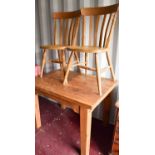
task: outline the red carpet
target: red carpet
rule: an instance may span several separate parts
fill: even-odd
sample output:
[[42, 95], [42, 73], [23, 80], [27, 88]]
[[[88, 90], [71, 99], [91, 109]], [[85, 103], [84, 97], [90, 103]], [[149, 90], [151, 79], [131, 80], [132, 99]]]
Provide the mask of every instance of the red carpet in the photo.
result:
[[[79, 115], [75, 113], [70, 109], [66, 109], [64, 110], [60, 108], [58, 104], [53, 103], [49, 101], [44, 98], [40, 97], [40, 107], [42, 123], [42, 127], [38, 130], [36, 128], [35, 141], [35, 155], [80, 155], [80, 130]], [[92, 123], [92, 129], [90, 151], [90, 155], [108, 155], [109, 149], [110, 151], [111, 139], [113, 130], [113, 126], [111, 125], [105, 128], [103, 125], [102, 121], [93, 118]]]

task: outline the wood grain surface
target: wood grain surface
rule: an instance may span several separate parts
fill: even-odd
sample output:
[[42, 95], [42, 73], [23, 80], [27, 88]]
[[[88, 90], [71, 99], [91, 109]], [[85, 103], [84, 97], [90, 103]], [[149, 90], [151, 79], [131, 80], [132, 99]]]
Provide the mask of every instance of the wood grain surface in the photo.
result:
[[115, 81], [108, 79], [102, 78], [101, 82], [102, 88], [101, 87], [102, 91], [103, 92], [101, 96], [98, 95], [98, 89], [95, 76], [86, 76], [82, 74], [74, 72], [70, 72], [69, 77], [69, 82], [67, 85], [63, 85], [63, 76], [62, 71], [58, 70], [52, 72], [48, 74], [45, 74], [43, 78], [37, 77], [36, 76], [35, 83], [35, 89], [37, 94], [40, 95], [44, 95], [51, 98], [55, 99], [61, 103], [73, 104], [74, 105], [83, 106], [86, 108], [92, 109], [93, 110], [97, 105], [101, 103], [101, 102], [113, 89], [117, 84], [117, 81]]

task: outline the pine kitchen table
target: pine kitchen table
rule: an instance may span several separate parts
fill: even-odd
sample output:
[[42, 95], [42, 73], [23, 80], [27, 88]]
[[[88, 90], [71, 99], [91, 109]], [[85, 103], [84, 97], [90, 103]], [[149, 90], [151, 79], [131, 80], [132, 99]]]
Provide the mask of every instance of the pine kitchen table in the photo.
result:
[[115, 81], [108, 79], [102, 78], [102, 93], [101, 97], [98, 93], [98, 89], [97, 85], [96, 78], [95, 76], [84, 75], [76, 72], [70, 72], [68, 79], [69, 82], [68, 85], [63, 85], [63, 74], [60, 70], [56, 70], [44, 75], [43, 78], [37, 77], [35, 79], [35, 87], [36, 101], [38, 102], [37, 96], [42, 95], [55, 100], [59, 102], [62, 106], [63, 107], [69, 106], [70, 107], [76, 112], [80, 114], [80, 131], [81, 151], [81, 155], [89, 155], [90, 143], [91, 131], [92, 113], [95, 108], [104, 100], [104, 107], [105, 111], [104, 116], [104, 124], [106, 125], [108, 121], [109, 115], [110, 106], [108, 97], [112, 91], [117, 85], [117, 81]]

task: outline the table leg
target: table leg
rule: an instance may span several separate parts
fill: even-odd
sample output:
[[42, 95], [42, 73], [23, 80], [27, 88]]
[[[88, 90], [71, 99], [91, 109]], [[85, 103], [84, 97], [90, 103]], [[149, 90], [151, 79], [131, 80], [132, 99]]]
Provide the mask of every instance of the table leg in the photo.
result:
[[39, 128], [41, 127], [41, 120], [40, 115], [39, 102], [38, 96], [39, 95], [35, 94], [35, 113], [36, 123], [36, 127]]
[[111, 93], [104, 99], [103, 104], [104, 102], [103, 107], [103, 120], [104, 126], [107, 126], [109, 124], [110, 112], [111, 105], [112, 101], [112, 93]]
[[80, 130], [81, 146], [81, 155], [89, 155], [90, 147], [91, 130], [92, 115], [92, 111], [88, 109], [81, 107], [80, 108]]

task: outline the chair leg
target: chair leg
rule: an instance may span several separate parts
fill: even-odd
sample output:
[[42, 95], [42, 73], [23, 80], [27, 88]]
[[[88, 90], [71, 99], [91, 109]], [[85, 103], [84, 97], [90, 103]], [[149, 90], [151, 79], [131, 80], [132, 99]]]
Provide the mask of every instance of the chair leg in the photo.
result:
[[62, 51], [62, 62], [63, 74], [65, 78], [66, 69], [65, 71], [66, 64], [65, 53], [65, 51]]
[[106, 52], [107, 61], [109, 66], [110, 66], [110, 70], [112, 77], [112, 78], [115, 82], [115, 76], [112, 63], [109, 52]]
[[95, 57], [96, 69], [96, 76], [97, 80], [98, 90], [100, 97], [102, 95], [101, 82], [101, 78], [99, 64], [98, 57], [98, 53], [95, 53]]
[[40, 77], [42, 78], [45, 64], [46, 62], [46, 53], [47, 53], [46, 49], [44, 49], [43, 54], [42, 60], [41, 71]]
[[[85, 53], [85, 65], [87, 68], [88, 62], [88, 53]], [[85, 69], [85, 77], [87, 74], [87, 69]]]
[[[75, 57], [77, 65], [80, 61], [79, 60], [79, 58], [77, 52], [74, 52]], [[80, 67], [78, 65], [77, 68], [78, 66], [78, 71], [81, 73]]]
[[68, 83], [68, 79], [67, 81], [68, 77], [70, 68], [71, 67], [72, 59], [74, 52], [73, 50], [70, 55], [69, 60], [67, 65], [67, 69], [65, 75], [64, 82], [63, 80], [63, 85], [69, 84]]
[[62, 72], [63, 70], [63, 64], [61, 62], [62, 58], [62, 54], [60, 50], [58, 52], [58, 58], [60, 62], [60, 67]]

